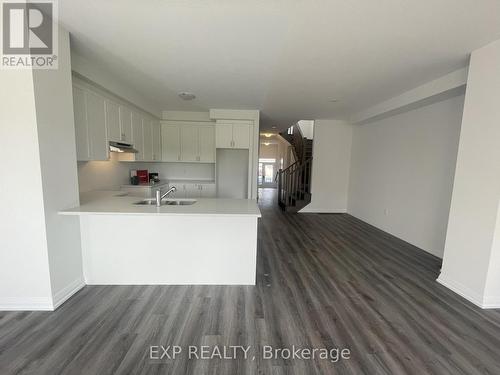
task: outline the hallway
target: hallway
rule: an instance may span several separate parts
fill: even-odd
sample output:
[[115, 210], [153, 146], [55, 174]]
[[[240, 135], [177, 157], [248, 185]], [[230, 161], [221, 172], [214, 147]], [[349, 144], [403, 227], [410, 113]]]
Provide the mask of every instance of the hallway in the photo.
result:
[[[259, 224], [257, 286], [88, 286], [54, 312], [0, 312], [0, 373], [67, 374], [333, 374], [471, 374], [500, 373], [500, 311], [481, 310], [435, 282], [440, 266], [440, 260], [349, 215], [287, 214], [277, 209], [275, 189], [261, 189], [259, 203], [263, 215]], [[251, 346], [251, 357], [245, 360], [240, 353], [237, 359], [188, 360], [185, 355], [175, 359], [149, 359], [150, 345], [178, 345], [186, 349], [189, 345], [234, 345]], [[296, 347], [305, 348], [350, 349], [350, 359], [265, 359], [261, 356], [263, 344], [275, 349]]]

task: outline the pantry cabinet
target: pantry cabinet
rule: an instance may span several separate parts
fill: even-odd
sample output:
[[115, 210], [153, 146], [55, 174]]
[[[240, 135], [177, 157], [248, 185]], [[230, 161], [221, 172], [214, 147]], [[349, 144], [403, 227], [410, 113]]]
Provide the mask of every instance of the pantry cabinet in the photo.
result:
[[251, 122], [250, 121], [218, 121], [216, 125], [216, 134], [215, 138], [216, 148], [250, 149], [251, 129], [252, 131]]

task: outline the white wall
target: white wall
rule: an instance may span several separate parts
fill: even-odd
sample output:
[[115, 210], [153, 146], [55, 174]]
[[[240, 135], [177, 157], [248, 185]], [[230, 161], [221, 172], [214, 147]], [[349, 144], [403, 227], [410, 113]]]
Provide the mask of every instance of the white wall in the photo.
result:
[[80, 239], [80, 227], [78, 218], [69, 219], [58, 215], [59, 210], [75, 206], [79, 204], [74, 121], [72, 95], [69, 35], [67, 31], [59, 29], [58, 70], [33, 70], [39, 148], [41, 167], [45, 219], [52, 290], [55, 306], [59, 305], [75, 291], [83, 286]]
[[315, 120], [314, 129], [313, 154], [312, 184], [311, 189], [312, 198], [311, 203], [299, 212], [312, 212], [337, 213], [346, 212], [347, 208], [349, 178], [352, 135], [352, 125], [344, 121], [332, 120]]
[[354, 126], [349, 193], [349, 213], [373, 225], [437, 256], [442, 257], [443, 252], [458, 144], [464, 97], [458, 96], [371, 123]]
[[298, 125], [301, 130], [303, 137], [307, 138], [308, 139], [313, 139], [314, 133], [314, 121], [312, 120], [300, 120], [299, 122], [298, 120]]
[[500, 40], [473, 52], [471, 56], [455, 177], [442, 270], [439, 281], [479, 305], [485, 307], [500, 307], [500, 275], [498, 267], [499, 251], [497, 235], [500, 195], [500, 77], [499, 73], [500, 59]]
[[0, 137], [2, 141], [0, 171], [0, 235], [1, 239], [0, 252], [0, 310], [13, 309], [50, 309], [52, 304], [47, 248], [39, 148], [38, 140], [32, 70], [8, 70], [0, 69]]

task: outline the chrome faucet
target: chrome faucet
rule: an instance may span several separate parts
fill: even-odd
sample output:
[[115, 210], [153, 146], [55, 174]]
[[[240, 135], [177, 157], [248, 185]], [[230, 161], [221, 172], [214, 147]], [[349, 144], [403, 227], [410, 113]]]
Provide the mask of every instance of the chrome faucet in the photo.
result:
[[172, 186], [169, 190], [162, 195], [161, 193], [161, 189], [156, 190], [156, 206], [159, 207], [161, 206], [161, 201], [171, 193], [176, 191], [177, 190], [175, 186]]

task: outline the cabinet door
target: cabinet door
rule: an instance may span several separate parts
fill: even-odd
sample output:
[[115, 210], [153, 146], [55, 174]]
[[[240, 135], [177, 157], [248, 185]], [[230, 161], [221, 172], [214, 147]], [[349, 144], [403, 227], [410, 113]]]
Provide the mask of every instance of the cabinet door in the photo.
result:
[[181, 126], [181, 161], [195, 162], [199, 160], [198, 132], [198, 126], [194, 125], [186, 124]]
[[108, 155], [109, 151], [106, 133], [105, 116], [105, 101], [103, 97], [86, 90], [87, 118], [90, 148], [90, 160], [108, 160]]
[[198, 198], [200, 197], [200, 193], [201, 191], [198, 184], [185, 184], [184, 187], [185, 194], [185, 198]]
[[201, 197], [206, 198], [215, 198], [216, 196], [216, 188], [215, 184], [203, 184], [202, 183], [200, 193], [201, 191]]
[[250, 128], [251, 128], [249, 124], [242, 124], [234, 123], [233, 126], [233, 148], [244, 149], [250, 149]]
[[160, 125], [158, 121], [153, 121], [152, 124], [152, 131], [153, 153], [153, 157], [152, 159], [156, 161], [161, 159], [161, 142]]
[[139, 152], [135, 156], [135, 160], [139, 161], [144, 160], [144, 156], [143, 152], [144, 148], [143, 133], [143, 128], [142, 119], [140, 115], [135, 112], [132, 112], [132, 140], [134, 147]]
[[163, 123], [161, 126], [161, 137], [162, 141], [161, 144], [162, 156], [161, 161], [174, 162], [180, 161], [181, 157], [180, 152], [180, 130], [179, 125], [175, 124], [171, 124]]
[[120, 105], [119, 108], [120, 123], [121, 135], [121, 140], [125, 142], [132, 142], [132, 123], [131, 116], [132, 114], [130, 109], [124, 106]]
[[153, 144], [152, 127], [152, 123], [151, 119], [143, 118], [143, 129], [144, 143], [143, 156], [143, 160], [148, 161], [152, 161], [153, 159]]
[[215, 162], [215, 129], [213, 125], [199, 125], [199, 161], [204, 162]]
[[108, 140], [115, 141], [121, 141], [120, 119], [119, 116], [119, 105], [109, 100], [105, 100], [106, 112], [106, 123]]
[[217, 124], [216, 125], [216, 148], [232, 148], [233, 132], [233, 125], [229, 123], [219, 123]]
[[74, 111], [75, 133], [77, 160], [82, 161], [86, 161], [90, 159], [89, 140], [86, 112], [86, 104], [85, 91], [77, 87], [73, 87], [73, 99]]

